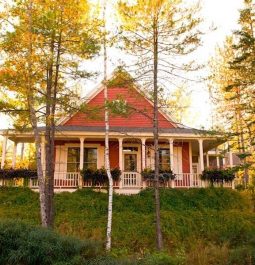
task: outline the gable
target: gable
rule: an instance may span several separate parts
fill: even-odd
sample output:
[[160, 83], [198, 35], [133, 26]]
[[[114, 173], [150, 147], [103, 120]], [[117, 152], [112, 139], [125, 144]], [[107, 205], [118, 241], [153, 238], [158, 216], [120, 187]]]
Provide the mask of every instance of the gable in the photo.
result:
[[[125, 87], [112, 87], [108, 89], [108, 97], [110, 101], [118, 99], [120, 97], [126, 100], [127, 104], [134, 109], [128, 117], [124, 117], [119, 115], [110, 115], [109, 120], [109, 126], [114, 127], [153, 128], [153, 107], [151, 103], [134, 88], [130, 89]], [[86, 114], [81, 112], [78, 112], [75, 114], [67, 121], [62, 125], [67, 126], [104, 126], [104, 110], [102, 107], [102, 110], [98, 112], [95, 119]], [[96, 107], [104, 106], [104, 91], [102, 90], [97, 94], [87, 103], [88, 107], [92, 109]], [[159, 111], [159, 128], [173, 128], [177, 126], [172, 122]]]

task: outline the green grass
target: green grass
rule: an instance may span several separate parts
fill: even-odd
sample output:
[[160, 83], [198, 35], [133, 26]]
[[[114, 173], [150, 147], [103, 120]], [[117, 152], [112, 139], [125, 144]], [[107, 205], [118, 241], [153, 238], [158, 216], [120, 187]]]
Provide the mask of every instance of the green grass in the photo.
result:
[[[227, 256], [238, 256], [245, 248], [254, 250], [252, 242], [255, 238], [255, 216], [248, 197], [236, 191], [218, 188], [212, 189], [192, 189], [186, 190], [170, 189], [161, 191], [161, 205], [162, 227], [165, 248], [167, 252], [179, 256], [184, 255], [195, 264], [199, 264], [199, 258], [195, 254], [204, 248], [204, 253], [210, 253], [214, 251], [218, 256], [228, 252]], [[124, 256], [136, 254], [141, 255], [155, 251], [155, 239], [154, 202], [152, 190], [145, 190], [139, 194], [130, 196], [114, 195], [113, 212], [113, 250], [112, 255], [119, 256]], [[84, 189], [71, 193], [55, 194], [55, 230], [63, 235], [73, 236], [82, 239], [90, 239], [103, 242], [105, 237], [107, 210], [107, 194]], [[29, 224], [36, 225], [40, 223], [39, 212], [38, 194], [28, 189], [22, 188], [0, 188], [0, 219], [21, 220]]]

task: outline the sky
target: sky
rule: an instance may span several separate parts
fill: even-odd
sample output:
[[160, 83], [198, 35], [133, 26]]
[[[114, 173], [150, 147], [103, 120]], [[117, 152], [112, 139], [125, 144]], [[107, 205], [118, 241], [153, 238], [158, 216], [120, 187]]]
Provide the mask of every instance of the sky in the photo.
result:
[[[204, 19], [203, 25], [208, 28], [213, 25], [217, 30], [208, 33], [203, 36], [203, 44], [196, 53], [197, 58], [202, 62], [206, 62], [213, 56], [216, 46], [222, 44], [227, 35], [228, 35], [239, 26], [237, 24], [239, 14], [238, 10], [242, 8], [243, 4], [243, 0], [201, 0], [201, 7], [202, 5], [201, 15]], [[210, 103], [207, 85], [205, 82], [199, 83], [192, 82], [187, 84], [188, 88], [193, 91], [191, 100], [192, 104], [190, 110], [190, 119], [186, 121], [186, 125], [193, 127], [199, 128], [203, 127], [210, 128], [212, 124], [211, 111], [213, 107]], [[115, 49], [109, 49], [109, 56], [110, 60], [109, 67], [109, 72], [113, 71], [118, 64], [120, 59], [125, 60], [125, 55]], [[98, 84], [99, 80], [92, 81], [83, 85], [83, 90], [82, 95], [86, 94]], [[12, 123], [11, 120], [2, 116], [0, 118], [0, 128], [10, 128]], [[102, 67], [103, 63], [101, 62], [102, 58], [98, 58], [93, 64], [93, 68], [100, 72], [103, 71]], [[195, 2], [195, 0], [186, 0], [188, 3]], [[112, 17], [111, 13], [108, 17]], [[91, 0], [93, 1], [97, 2], [97, 0]]]

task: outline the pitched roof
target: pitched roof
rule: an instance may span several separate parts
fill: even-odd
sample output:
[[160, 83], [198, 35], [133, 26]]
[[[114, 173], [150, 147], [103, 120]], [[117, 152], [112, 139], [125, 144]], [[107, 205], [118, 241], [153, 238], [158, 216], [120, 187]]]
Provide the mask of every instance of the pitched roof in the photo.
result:
[[[133, 112], [130, 117], [126, 118], [122, 116], [116, 117], [110, 117], [110, 126], [120, 126], [135, 127], [139, 126], [150, 127], [152, 126], [153, 112], [153, 104], [135, 84], [134, 86], [134, 82], [131, 87], [123, 82], [127, 80], [122, 79], [120, 82], [119, 72], [115, 72], [108, 80], [108, 94], [110, 100], [116, 100], [120, 96], [126, 100], [128, 104], [132, 105], [137, 110]], [[80, 111], [72, 115], [68, 116], [61, 120], [58, 125], [65, 126], [73, 125], [80, 126], [101, 126], [104, 119], [100, 119], [93, 117], [93, 120], [86, 114]], [[101, 83], [81, 102], [81, 104], [85, 103], [94, 107], [103, 106], [104, 104], [104, 97], [103, 93], [104, 89], [104, 85]], [[172, 127], [177, 128], [179, 127], [176, 122], [175, 123], [169, 114], [159, 109], [159, 127], [165, 127], [163, 128]], [[127, 83], [130, 84], [128, 79]]]

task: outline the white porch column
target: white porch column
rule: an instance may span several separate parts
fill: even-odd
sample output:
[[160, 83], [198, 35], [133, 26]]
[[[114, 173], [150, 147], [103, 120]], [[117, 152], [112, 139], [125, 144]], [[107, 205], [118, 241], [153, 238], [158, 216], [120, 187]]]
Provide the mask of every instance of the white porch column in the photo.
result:
[[84, 137], [80, 137], [80, 162], [79, 166], [80, 170], [83, 170], [84, 158], [84, 142], [85, 138]]
[[1, 169], [3, 169], [5, 164], [6, 155], [6, 151], [7, 147], [8, 136], [4, 136], [4, 138], [2, 148], [2, 154], [1, 165]]
[[[83, 170], [84, 160], [84, 142], [85, 138], [84, 137], [80, 137], [80, 158], [79, 169], [82, 170]], [[79, 175], [78, 184], [79, 188], [82, 188], [83, 184], [82, 177], [80, 173]]]
[[119, 168], [122, 172], [123, 170], [123, 138], [120, 138], [118, 139], [119, 143]]
[[207, 151], [206, 156], [206, 165], [208, 169], [210, 165], [209, 160], [209, 155]]
[[141, 138], [142, 148], [142, 169], [143, 171], [146, 167], [146, 144], [145, 146], [146, 142], [146, 138]]
[[216, 160], [217, 168], [220, 168], [220, 162], [219, 157], [218, 154], [219, 156], [218, 149], [219, 148], [216, 148]]
[[[173, 173], [175, 172], [173, 172], [174, 170], [174, 150], [173, 146], [174, 142], [174, 139], [170, 138], [169, 141], [170, 158], [170, 167]], [[174, 188], [175, 186], [175, 182], [173, 179], [171, 182], [171, 187]]]
[[170, 167], [173, 172], [174, 166], [173, 168], [174, 164], [174, 149], [173, 147], [174, 139], [170, 138], [169, 141], [170, 156]]
[[232, 169], [233, 166], [233, 154], [231, 150], [229, 152], [229, 164]]
[[204, 166], [203, 151], [203, 139], [200, 139], [198, 140], [199, 144], [199, 150], [200, 164], [200, 168], [201, 174], [204, 170]]
[[45, 149], [45, 136], [41, 136], [41, 160], [43, 172], [45, 173], [46, 168], [46, 164]]
[[16, 161], [17, 147], [17, 142], [14, 142], [13, 151], [12, 164], [12, 168], [15, 169], [16, 165]]

